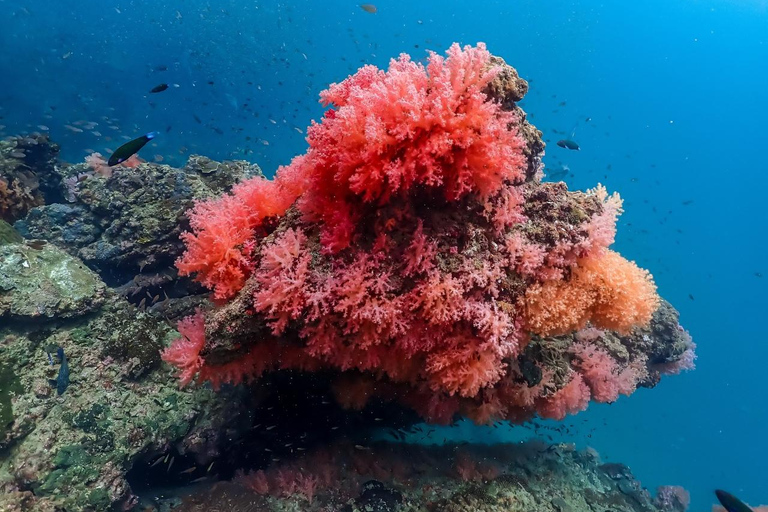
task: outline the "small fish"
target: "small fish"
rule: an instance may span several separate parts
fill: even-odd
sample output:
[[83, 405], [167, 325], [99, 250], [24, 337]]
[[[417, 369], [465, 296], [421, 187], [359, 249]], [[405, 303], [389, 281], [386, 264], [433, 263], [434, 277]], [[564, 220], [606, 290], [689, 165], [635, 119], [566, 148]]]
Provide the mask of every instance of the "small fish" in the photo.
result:
[[157, 132], [150, 132], [142, 136], [128, 142], [119, 147], [110, 157], [108, 161], [108, 166], [112, 167], [126, 160], [130, 157], [138, 152], [144, 145], [157, 136]]
[[366, 12], [374, 14], [377, 13], [377, 7], [373, 4], [360, 4], [360, 8], [364, 10]]
[[161, 83], [150, 90], [150, 93], [159, 93], [164, 91], [168, 89], [169, 85], [165, 83]]
[[753, 509], [731, 494], [721, 490], [716, 490], [715, 493], [717, 498], [720, 502], [727, 512], [752, 512]]
[[203, 476], [201, 477], [190, 481], [191, 484], [202, 482], [208, 479], [208, 477], [207, 476]]
[[28, 246], [36, 250], [41, 250], [46, 246], [47, 242], [44, 240], [30, 240], [26, 242]]
[[567, 139], [563, 139], [556, 142], [557, 146], [567, 149], [572, 150], [576, 150], [576, 151], [580, 150], [580, 149], [579, 145], [575, 142], [571, 140]]
[[179, 474], [188, 474], [194, 472], [196, 469], [195, 465], [191, 467], [186, 469], [180, 472]]
[[56, 387], [58, 395], [62, 395], [65, 391], [70, 383], [69, 377], [70, 373], [67, 360], [62, 347], [58, 347], [56, 354], [60, 362], [59, 372], [57, 378], [49, 380], [50, 385]]

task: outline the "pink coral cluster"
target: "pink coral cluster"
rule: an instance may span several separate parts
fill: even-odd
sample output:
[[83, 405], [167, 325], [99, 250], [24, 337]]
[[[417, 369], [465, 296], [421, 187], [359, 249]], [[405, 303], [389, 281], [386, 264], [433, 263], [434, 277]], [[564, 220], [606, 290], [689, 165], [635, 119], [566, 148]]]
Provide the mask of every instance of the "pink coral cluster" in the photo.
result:
[[[336, 106], [308, 130], [309, 151], [278, 171], [274, 180], [259, 178], [240, 183], [228, 196], [197, 204], [191, 214], [192, 231], [183, 235], [188, 249], [177, 265], [182, 274], [194, 274], [224, 307], [180, 324], [181, 338], [162, 354], [165, 360], [180, 368], [182, 384], [195, 378], [219, 383], [247, 381], [273, 369], [334, 370], [341, 374], [334, 388], [341, 402], [360, 409], [371, 396], [400, 400], [433, 421], [448, 421], [458, 411], [479, 421], [525, 418], [534, 413], [557, 418], [583, 409], [591, 397], [603, 402], [631, 392], [643, 376], [643, 357], [619, 362], [586, 341], [559, 355], [572, 369], [567, 373], [540, 365], [538, 382], [517, 361], [533, 337], [565, 334], [591, 325], [625, 334], [649, 321], [660, 302], [649, 274], [610, 250], [622, 202], [600, 187], [585, 194], [569, 193], [563, 186], [529, 181], [526, 170], [536, 166], [531, 133], [522, 112], [488, 93], [514, 83], [516, 74], [492, 59], [482, 43], [475, 47], [452, 46], [445, 58], [432, 53], [426, 67], [402, 55], [385, 71], [369, 66], [321, 94], [324, 103]], [[210, 358], [211, 340], [231, 353], [223, 358]]]
[[468, 481], [486, 481], [495, 479], [505, 471], [511, 453], [508, 447], [500, 451], [482, 447], [478, 448], [396, 446], [384, 444], [367, 447], [345, 443], [338, 443], [329, 447], [317, 450], [289, 461], [282, 461], [264, 470], [238, 474], [233, 481], [259, 494], [282, 498], [293, 496], [302, 497], [311, 503], [316, 496], [330, 494], [345, 500], [358, 495], [364, 483], [373, 479], [387, 485], [415, 486], [423, 478], [437, 478]]

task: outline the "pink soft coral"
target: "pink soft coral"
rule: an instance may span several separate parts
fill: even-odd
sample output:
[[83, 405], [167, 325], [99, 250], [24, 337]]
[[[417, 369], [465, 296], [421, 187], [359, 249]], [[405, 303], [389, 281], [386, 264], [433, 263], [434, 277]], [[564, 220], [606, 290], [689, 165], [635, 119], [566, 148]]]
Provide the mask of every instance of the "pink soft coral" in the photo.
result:
[[281, 334], [290, 320], [298, 317], [306, 305], [308, 296], [306, 286], [308, 278], [310, 256], [305, 249], [306, 237], [300, 230], [289, 229], [272, 244], [264, 246], [260, 266], [255, 275], [256, 282], [261, 286], [254, 294], [254, 306], [256, 310], [265, 313], [271, 324], [272, 332], [277, 335]]
[[181, 337], [175, 340], [173, 344], [161, 353], [163, 360], [176, 366], [180, 371], [180, 381], [182, 386], [191, 382], [203, 365], [205, 360], [199, 355], [205, 344], [205, 326], [203, 313], [198, 311], [195, 315], [186, 318], [180, 321], [177, 327]]
[[583, 377], [578, 373], [573, 373], [571, 379], [564, 387], [548, 397], [540, 400], [537, 411], [541, 417], [558, 420], [562, 420], [566, 415], [573, 414], [585, 410], [587, 407], [591, 396], [589, 387], [585, 383]]

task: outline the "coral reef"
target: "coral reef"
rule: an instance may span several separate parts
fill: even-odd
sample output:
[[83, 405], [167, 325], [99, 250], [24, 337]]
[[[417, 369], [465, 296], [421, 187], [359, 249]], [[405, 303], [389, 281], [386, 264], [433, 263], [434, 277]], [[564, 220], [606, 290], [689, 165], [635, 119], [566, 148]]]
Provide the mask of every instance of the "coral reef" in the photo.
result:
[[195, 512], [225, 510], [249, 510], [270, 511], [287, 510], [356, 512], [360, 511], [405, 512], [413, 511], [470, 512], [581, 512], [609, 511], [636, 512], [684, 512], [685, 508], [667, 503], [665, 490], [657, 501], [633, 476], [627, 467], [620, 464], [602, 464], [594, 450], [577, 451], [570, 445], [549, 446], [533, 441], [515, 445], [475, 446], [448, 445], [431, 447], [379, 444], [368, 446], [336, 445], [263, 471], [242, 475], [230, 483], [219, 483], [212, 488], [185, 498], [173, 510], [177, 512]]
[[[194, 157], [181, 169], [138, 161], [107, 169], [98, 154], [77, 165], [56, 164], [57, 147], [41, 136], [16, 137], [0, 145], [0, 214], [0, 240], [0, 511], [90, 511], [117, 509], [232, 510], [405, 511], [410, 510], [683, 511], [686, 493], [675, 487], [662, 488], [653, 500], [622, 464], [601, 464], [593, 451], [546, 445], [424, 447], [369, 442], [379, 428], [406, 428], [421, 420], [448, 424], [460, 414], [479, 423], [525, 421], [537, 415], [557, 419], [584, 409], [590, 401], [609, 402], [693, 366], [694, 346], [672, 306], [658, 297], [650, 274], [610, 249], [622, 201], [599, 186], [587, 192], [569, 192], [563, 183], [540, 183], [544, 143], [518, 104], [528, 87], [512, 68], [484, 48], [452, 46], [445, 57], [433, 54], [425, 65], [401, 55], [386, 71], [369, 66], [321, 94], [330, 110], [308, 129], [309, 150], [267, 181], [255, 165]], [[180, 388], [162, 359], [175, 365], [182, 383], [211, 383]], [[157, 488], [179, 496], [162, 503]], [[168, 489], [189, 484], [180, 494]]]
[[28, 136], [13, 137], [0, 141], [0, 219], [11, 223], [22, 217], [32, 208], [44, 203], [44, 191], [54, 189], [58, 180], [54, 168], [59, 149], [55, 144], [51, 144], [46, 135], [33, 134]]
[[480, 45], [473, 47], [452, 46], [444, 57], [432, 53], [424, 66], [402, 54], [385, 72], [369, 65], [320, 94], [322, 102], [333, 107], [308, 129], [309, 151], [278, 171], [273, 181], [257, 178], [237, 184], [232, 193], [197, 205], [190, 215], [192, 231], [182, 235], [188, 248], [176, 265], [211, 290], [219, 306], [180, 323], [181, 336], [162, 356], [180, 369], [181, 382], [210, 381], [214, 386], [251, 381], [277, 369], [335, 373], [339, 402], [361, 409], [371, 397], [407, 404], [430, 422], [449, 422], [459, 413], [481, 423], [502, 419], [520, 422], [534, 415], [558, 419], [584, 409], [590, 400], [609, 402], [657, 382], [661, 373], [672, 373], [691, 364], [693, 344], [679, 325], [675, 310], [660, 301], [650, 274], [610, 249], [623, 203], [600, 186], [584, 193], [568, 191], [564, 184], [539, 182], [543, 143], [517, 104], [528, 87], [515, 71]]

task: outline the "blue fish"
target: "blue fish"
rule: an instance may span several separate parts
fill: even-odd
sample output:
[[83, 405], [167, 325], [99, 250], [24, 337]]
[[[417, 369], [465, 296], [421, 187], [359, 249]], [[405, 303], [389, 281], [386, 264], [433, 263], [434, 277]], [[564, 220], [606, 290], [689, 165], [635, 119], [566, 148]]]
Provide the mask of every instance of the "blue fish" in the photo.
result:
[[715, 493], [718, 499], [727, 512], [753, 512], [753, 509], [731, 494], [721, 490], [716, 490]]
[[557, 146], [561, 147], [566, 149], [579, 151], [580, 149], [579, 145], [574, 141], [569, 139], [563, 139], [556, 142]]
[[70, 373], [67, 359], [61, 346], [57, 350], [57, 356], [60, 362], [60, 367], [57, 379], [50, 379], [49, 382], [51, 385], [56, 387], [57, 393], [58, 395], [62, 395], [66, 390], [70, 383], [70, 379], [69, 377]]

